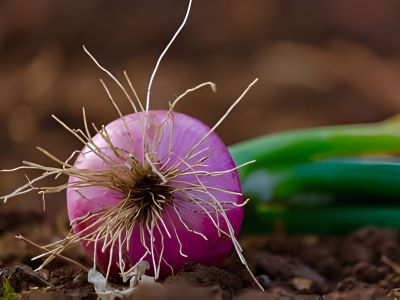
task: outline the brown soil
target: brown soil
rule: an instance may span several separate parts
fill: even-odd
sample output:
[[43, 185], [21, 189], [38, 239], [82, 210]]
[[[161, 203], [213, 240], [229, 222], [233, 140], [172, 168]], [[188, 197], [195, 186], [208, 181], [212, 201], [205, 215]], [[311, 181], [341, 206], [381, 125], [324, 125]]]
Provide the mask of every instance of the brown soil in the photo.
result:
[[[393, 299], [400, 294], [397, 290], [400, 286], [400, 243], [398, 231], [393, 229], [382, 229], [366, 227], [343, 237], [330, 236], [322, 237], [310, 235], [293, 235], [277, 234], [253, 237], [249, 236], [241, 239], [250, 266], [259, 281], [265, 289], [264, 294], [257, 290], [246, 271], [234, 255], [226, 261], [223, 267], [209, 267], [188, 263], [181, 272], [166, 279], [163, 290], [145, 286], [138, 291], [136, 299], [236, 299], [241, 300], [252, 299]], [[48, 240], [57, 236], [57, 229], [52, 229], [37, 217], [21, 219], [31, 224], [36, 223], [33, 227], [22, 224], [16, 227], [14, 221], [2, 227], [0, 237], [0, 277], [7, 278], [21, 299], [96, 299], [91, 285], [87, 283], [87, 276], [85, 272], [74, 266], [67, 265], [61, 261], [54, 262], [46, 269], [35, 272], [33, 268], [38, 267], [38, 262], [32, 262], [29, 258], [38, 254], [37, 250], [11, 237], [17, 233], [30, 233], [31, 238], [38, 240]], [[79, 247], [68, 254], [85, 264], [91, 265]]]
[[306, 235], [291, 236], [279, 235], [256, 237], [249, 237], [243, 240], [244, 247], [250, 264], [260, 282], [267, 292], [262, 293], [255, 290], [247, 274], [234, 258], [226, 263], [223, 269], [198, 265], [189, 265], [179, 274], [167, 280], [166, 285], [184, 282], [193, 286], [216, 287], [220, 289], [220, 299], [372, 299], [392, 299], [396, 296], [397, 290], [400, 286], [400, 266], [396, 263], [400, 256], [400, 248], [398, 232], [392, 229], [382, 229], [367, 227], [343, 237], [322, 237]]

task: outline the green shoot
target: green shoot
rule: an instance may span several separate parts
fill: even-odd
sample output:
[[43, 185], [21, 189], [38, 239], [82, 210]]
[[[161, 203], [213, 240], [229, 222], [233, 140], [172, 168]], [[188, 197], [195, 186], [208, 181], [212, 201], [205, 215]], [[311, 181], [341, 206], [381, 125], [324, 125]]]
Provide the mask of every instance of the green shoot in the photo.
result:
[[14, 300], [16, 299], [16, 295], [15, 291], [10, 282], [7, 278], [3, 278], [2, 285], [2, 286], [0, 289], [0, 297], [5, 300]]

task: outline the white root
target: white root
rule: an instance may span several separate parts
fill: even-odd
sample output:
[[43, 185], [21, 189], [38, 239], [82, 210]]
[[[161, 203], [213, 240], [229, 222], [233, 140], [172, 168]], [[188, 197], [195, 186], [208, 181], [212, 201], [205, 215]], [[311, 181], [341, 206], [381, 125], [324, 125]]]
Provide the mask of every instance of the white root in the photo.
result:
[[159, 66], [163, 58], [177, 37], [185, 25], [189, 16], [191, 7], [192, 5], [192, 0], [189, 0], [189, 2], [184, 19], [183, 19], [182, 23], [177, 30], [159, 57], [156, 63], [155, 67], [151, 76], [149, 82], [147, 90], [146, 103], [146, 109], [145, 107], [146, 112], [149, 111], [150, 106], [150, 102], [151, 88], [156, 74]]
[[85, 46], [82, 46], [84, 51], [87, 53], [87, 54], [99, 68], [100, 69], [106, 73], [118, 86], [120, 88], [127, 98], [130, 104], [131, 104], [134, 111], [135, 112], [137, 112], [138, 111], [134, 102], [131, 98], [129, 94], [126, 90], [124, 86], [120, 83], [112, 73], [102, 66], [99, 63], [94, 57], [86, 48]]
[[209, 131], [206, 135], [202, 136], [204, 137], [198, 141], [188, 152], [186, 158], [192, 155], [192, 152], [208, 138], [210, 134], [214, 132], [216, 129], [225, 119], [230, 113], [244, 97], [247, 93], [258, 80], [258, 78], [257, 78], [252, 81], [242, 93], [239, 97], [228, 109], [224, 114], [218, 121]]
[[198, 90], [199, 89], [206, 86], [210, 86], [211, 90], [215, 93], [217, 92], [216, 84], [212, 82], [204, 82], [192, 88], [186, 90], [186, 91], [176, 98], [172, 104], [170, 104], [170, 112], [174, 111], [175, 107], [179, 101], [189, 94], [190, 93], [191, 93]]

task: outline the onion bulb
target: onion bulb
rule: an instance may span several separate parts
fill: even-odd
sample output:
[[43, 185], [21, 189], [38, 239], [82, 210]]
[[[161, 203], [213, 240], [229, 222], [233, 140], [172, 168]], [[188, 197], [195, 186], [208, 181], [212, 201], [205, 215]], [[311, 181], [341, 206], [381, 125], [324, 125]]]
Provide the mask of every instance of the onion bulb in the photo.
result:
[[121, 273], [128, 277], [130, 271], [141, 259], [150, 262], [149, 275], [164, 277], [178, 271], [187, 260], [210, 265], [219, 265], [231, 250], [232, 242], [231, 237], [237, 237], [243, 217], [243, 198], [237, 171], [229, 152], [219, 137], [200, 121], [181, 113], [165, 111], [150, 111], [131, 114], [114, 121], [103, 128], [81, 152], [75, 162], [74, 168], [79, 169], [81, 174], [70, 178], [67, 193], [68, 213], [74, 230], [86, 250], [93, 256], [99, 269], [117, 279]]

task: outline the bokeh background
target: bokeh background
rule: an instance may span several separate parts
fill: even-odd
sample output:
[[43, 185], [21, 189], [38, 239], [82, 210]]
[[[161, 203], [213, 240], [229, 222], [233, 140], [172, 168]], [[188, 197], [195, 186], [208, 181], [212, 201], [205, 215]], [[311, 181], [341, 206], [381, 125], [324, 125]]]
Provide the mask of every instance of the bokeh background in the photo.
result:
[[[195, 0], [188, 23], [162, 63], [153, 86], [152, 108], [167, 108], [170, 101], [187, 89], [205, 81], [214, 81], [218, 87], [217, 95], [205, 88], [192, 94], [179, 104], [177, 110], [195, 116], [209, 125], [213, 125], [255, 76], [261, 79], [218, 130], [224, 141], [229, 144], [260, 135], [296, 128], [335, 124], [379, 121], [400, 112], [400, 2], [395, 0], [250, 0]], [[0, 168], [15, 167], [25, 160], [52, 164], [34, 148], [39, 144], [61, 158], [66, 159], [72, 151], [82, 146], [49, 116], [54, 113], [74, 128], [82, 127], [81, 106], [86, 108], [89, 119], [99, 125], [106, 124], [117, 117], [98, 79], [104, 77], [124, 113], [130, 112], [127, 102], [109, 79], [102, 73], [82, 50], [83, 43], [99, 61], [119, 78], [123, 79], [123, 70], [127, 70], [140, 96], [144, 99], [149, 78], [158, 56], [182, 20], [187, 4], [185, 0], [109, 1], [104, 0], [88, 1], [36, 0], [24, 1], [2, 0], [0, 6]], [[15, 200], [0, 208], [4, 212], [11, 210], [41, 210], [41, 198], [31, 194]], [[0, 194], [5, 194], [26, 181], [23, 174], [0, 174]], [[65, 195], [48, 195], [48, 217], [65, 210]]]

